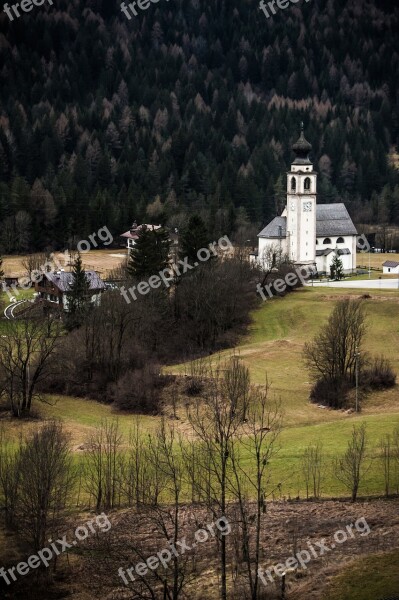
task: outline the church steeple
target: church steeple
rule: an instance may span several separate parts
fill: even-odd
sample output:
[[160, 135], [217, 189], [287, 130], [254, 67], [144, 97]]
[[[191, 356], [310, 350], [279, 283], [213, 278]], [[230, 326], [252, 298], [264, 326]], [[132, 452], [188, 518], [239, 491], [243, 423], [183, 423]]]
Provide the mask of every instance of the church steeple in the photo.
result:
[[304, 125], [301, 121], [301, 131], [300, 136], [296, 143], [292, 145], [292, 149], [296, 156], [294, 162], [291, 164], [300, 165], [308, 165], [312, 164], [309, 158], [309, 153], [311, 152], [312, 148], [311, 144], [305, 139], [304, 134]]
[[286, 209], [287, 223], [288, 253], [292, 261], [299, 264], [314, 264], [316, 257], [316, 210], [317, 188], [317, 174], [313, 169], [313, 165], [309, 157], [312, 146], [305, 138], [303, 123], [301, 123], [301, 131], [299, 140], [291, 147], [296, 156], [287, 175], [287, 204]]

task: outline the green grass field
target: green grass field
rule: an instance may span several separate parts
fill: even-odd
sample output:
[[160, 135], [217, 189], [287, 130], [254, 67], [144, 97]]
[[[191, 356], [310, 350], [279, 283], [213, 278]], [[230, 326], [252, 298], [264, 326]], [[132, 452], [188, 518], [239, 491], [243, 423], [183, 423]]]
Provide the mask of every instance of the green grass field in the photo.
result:
[[[387, 391], [375, 393], [366, 400], [360, 415], [348, 414], [342, 411], [334, 411], [317, 407], [308, 400], [311, 382], [302, 362], [302, 352], [304, 343], [315, 335], [327, 320], [335, 301], [343, 297], [358, 297], [363, 294], [357, 290], [349, 290], [307, 288], [298, 290], [284, 298], [268, 300], [253, 316], [254, 320], [248, 334], [234, 350], [249, 369], [253, 383], [264, 383], [266, 375], [271, 386], [271, 396], [280, 401], [284, 414], [284, 429], [280, 439], [281, 449], [277, 457], [273, 459], [273, 483], [283, 482], [282, 491], [284, 496], [303, 496], [304, 492], [298, 456], [311, 441], [322, 440], [326, 456], [324, 493], [328, 495], [341, 495], [345, 491], [333, 476], [331, 466], [334, 455], [344, 451], [353, 425], [363, 421], [367, 423], [370, 446], [377, 446], [380, 438], [399, 424], [399, 386]], [[373, 355], [384, 354], [392, 363], [395, 371], [399, 373], [399, 324], [397, 316], [399, 309], [399, 292], [392, 290], [373, 292], [366, 302], [368, 322], [365, 350]], [[381, 469], [376, 460], [360, 492], [365, 495], [381, 493], [383, 481]], [[168, 369], [173, 372], [184, 372], [185, 364]], [[234, 352], [230, 350], [221, 354], [227, 358]]]
[[399, 593], [399, 550], [391, 553], [372, 555], [363, 559], [345, 569], [341, 574], [333, 579], [325, 592], [323, 596], [326, 600], [377, 600], [389, 597]]
[[[344, 451], [353, 425], [363, 421], [367, 423], [370, 448], [377, 446], [379, 439], [399, 425], [399, 386], [383, 392], [375, 393], [366, 400], [359, 415], [319, 408], [309, 402], [310, 380], [302, 361], [303, 342], [312, 338], [326, 321], [336, 300], [343, 297], [359, 297], [359, 291], [355, 290], [318, 289], [307, 288], [298, 290], [284, 298], [268, 300], [253, 314], [253, 322], [248, 333], [237, 348], [221, 353], [222, 359], [230, 357], [234, 350], [250, 370], [252, 383], [263, 384], [267, 375], [271, 388], [270, 396], [281, 402], [284, 428], [279, 441], [280, 450], [271, 463], [273, 472], [271, 488], [281, 483], [281, 495], [285, 497], [304, 496], [305, 491], [300, 470], [300, 456], [307, 444], [318, 440], [322, 441], [326, 458], [323, 488], [324, 495], [332, 496], [348, 494], [332, 473], [333, 457]], [[118, 416], [122, 432], [126, 434], [136, 418], [132, 415], [114, 413], [111, 407], [93, 401], [66, 397], [50, 398], [51, 405], [45, 404], [36, 405], [43, 416], [61, 418], [70, 432], [74, 449], [83, 443], [104, 418]], [[365, 348], [371, 354], [385, 354], [391, 361], [395, 369], [399, 374], [399, 324], [398, 320], [399, 296], [398, 291], [375, 291], [366, 302], [369, 323]], [[381, 494], [383, 490], [383, 478], [378, 459], [375, 459], [372, 467], [360, 490], [361, 495]], [[141, 417], [145, 431], [154, 431], [159, 421], [159, 417]], [[183, 433], [189, 426], [182, 408], [177, 426]], [[179, 365], [166, 370], [181, 373], [188, 369], [185, 365]], [[21, 427], [30, 427], [28, 423], [10, 425], [16, 432]]]
[[[302, 362], [302, 351], [304, 343], [315, 335], [326, 321], [336, 300], [343, 297], [358, 297], [362, 294], [357, 290], [318, 289], [307, 288], [298, 290], [284, 298], [268, 300], [253, 315], [253, 321], [247, 334], [236, 348], [221, 353], [221, 358], [228, 358], [234, 351], [250, 369], [252, 383], [263, 384], [267, 375], [271, 388], [271, 396], [282, 403], [284, 427], [279, 440], [279, 451], [271, 461], [272, 476], [269, 485], [269, 492], [281, 482], [281, 489], [274, 498], [305, 497], [305, 486], [300, 468], [300, 456], [307, 444], [320, 440], [323, 444], [325, 456], [322, 490], [324, 496], [348, 496], [347, 492], [334, 476], [332, 466], [333, 458], [344, 451], [353, 425], [362, 422], [367, 424], [372, 465], [359, 490], [361, 496], [381, 495], [384, 488], [383, 473], [376, 449], [379, 439], [399, 424], [399, 387], [369, 396], [358, 415], [324, 409], [309, 403], [310, 380]], [[347, 566], [339, 575], [330, 579], [323, 593], [324, 600], [374, 600], [399, 592], [399, 552], [368, 557]], [[118, 417], [121, 429], [125, 437], [136, 419], [134, 415], [114, 413], [110, 406], [87, 400], [68, 397], [47, 398], [52, 403], [35, 405], [41, 416], [61, 418], [70, 434], [76, 462], [84, 460], [85, 454], [77, 449], [99, 425], [102, 419]], [[395, 370], [399, 373], [399, 294], [396, 290], [371, 291], [371, 299], [365, 300], [368, 314], [368, 327], [365, 349], [371, 354], [383, 354], [390, 359]], [[22, 431], [36, 425], [34, 421], [15, 422], [8, 419], [1, 420], [16, 437]], [[160, 420], [156, 417], [140, 417], [142, 424], [146, 432], [154, 431]], [[180, 421], [173, 421], [183, 434], [189, 430], [183, 407], [179, 410]], [[165, 370], [176, 373], [188, 372], [187, 365], [176, 365]]]

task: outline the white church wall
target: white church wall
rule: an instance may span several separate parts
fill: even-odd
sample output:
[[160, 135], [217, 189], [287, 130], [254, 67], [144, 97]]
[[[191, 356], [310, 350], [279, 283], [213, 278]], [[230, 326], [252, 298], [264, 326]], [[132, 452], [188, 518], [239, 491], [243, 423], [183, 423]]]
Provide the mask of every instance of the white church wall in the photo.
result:
[[258, 261], [260, 265], [264, 268], [270, 268], [271, 265], [266, 264], [268, 260], [271, 256], [273, 252], [283, 254], [283, 255], [287, 253], [287, 240], [285, 239], [279, 240], [275, 238], [259, 238], [258, 249]]
[[[328, 238], [322, 237], [318, 237], [316, 246], [317, 250], [323, 250], [329, 248], [334, 250], [348, 248], [352, 254], [348, 255], [341, 255], [340, 257], [343, 263], [345, 273], [350, 273], [356, 269], [356, 264], [357, 236], [348, 235], [346, 236], [331, 236]], [[339, 239], [343, 239], [343, 242], [338, 243]], [[330, 261], [328, 261], [328, 270], [329, 268]], [[330, 240], [325, 243], [326, 239]], [[334, 256], [332, 254], [328, 256]]]

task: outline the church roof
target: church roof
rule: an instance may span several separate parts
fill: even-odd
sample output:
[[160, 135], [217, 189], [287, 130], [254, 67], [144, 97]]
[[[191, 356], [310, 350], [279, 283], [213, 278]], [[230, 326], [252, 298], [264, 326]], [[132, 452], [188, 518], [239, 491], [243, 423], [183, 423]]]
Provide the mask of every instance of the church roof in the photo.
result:
[[269, 238], [286, 238], [286, 217], [275, 217], [258, 235], [258, 237]]
[[336, 203], [334, 204], [325, 204], [317, 205], [316, 210], [316, 237], [348, 235], [357, 235], [357, 231], [344, 204], [342, 203]]
[[[324, 237], [350, 235], [357, 235], [357, 231], [343, 202], [333, 204], [316, 205], [316, 237]], [[286, 217], [275, 217], [258, 235], [258, 237], [265, 238], [285, 238], [287, 228], [286, 224], [287, 220]]]
[[335, 251], [331, 248], [328, 248], [324, 249], [316, 250], [316, 256], [326, 256], [330, 254], [332, 252], [334, 252]]

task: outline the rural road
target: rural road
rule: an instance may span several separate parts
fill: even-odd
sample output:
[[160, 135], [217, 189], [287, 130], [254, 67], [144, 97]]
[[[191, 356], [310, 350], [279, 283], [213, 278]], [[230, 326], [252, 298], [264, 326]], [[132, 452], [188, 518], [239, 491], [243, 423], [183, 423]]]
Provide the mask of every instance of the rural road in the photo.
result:
[[7, 306], [4, 311], [4, 315], [6, 319], [11, 319], [15, 318], [14, 315], [14, 311], [17, 306], [26, 302], [28, 301], [26, 300], [20, 300], [22, 301], [15, 302]]
[[[397, 289], [399, 292], [399, 279], [383, 279], [379, 280], [371, 280], [349, 281], [341, 281], [319, 282], [314, 282], [313, 287], [323, 287], [344, 288], [367, 289], [372, 289], [376, 290], [383, 289]], [[307, 286], [312, 286], [312, 284], [308, 282]]]

